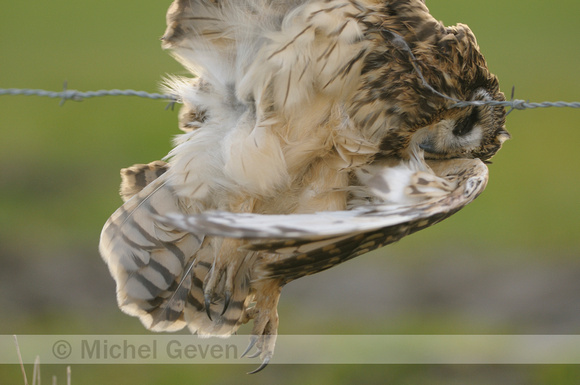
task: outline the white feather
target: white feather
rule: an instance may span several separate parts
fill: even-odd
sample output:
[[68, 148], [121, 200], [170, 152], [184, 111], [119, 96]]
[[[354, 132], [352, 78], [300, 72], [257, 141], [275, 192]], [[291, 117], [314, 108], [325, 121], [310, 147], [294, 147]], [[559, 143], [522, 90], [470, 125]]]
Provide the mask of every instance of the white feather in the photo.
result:
[[[400, 201], [360, 206], [350, 210], [317, 212], [310, 214], [266, 215], [217, 211], [210, 211], [194, 215], [186, 215], [175, 213], [155, 217], [158, 221], [169, 224], [185, 231], [215, 236], [260, 239], [287, 239], [298, 238], [321, 239], [344, 235], [352, 235], [410, 222], [422, 218], [428, 218], [441, 213], [446, 213], [462, 207], [472, 201], [486, 186], [488, 174], [486, 165], [477, 160], [448, 161], [453, 173], [458, 171], [453, 168], [456, 163], [462, 164], [459, 169], [475, 171], [472, 177], [465, 179], [455, 176], [456, 180], [451, 182], [439, 177], [432, 178], [433, 174], [421, 171], [410, 174], [407, 166], [382, 169], [390, 178], [386, 181], [390, 186], [394, 180], [401, 185], [396, 195]], [[440, 184], [430, 184], [424, 192], [414, 198], [399, 197], [408, 186], [422, 176], [430, 179], [426, 182], [435, 182]], [[380, 183], [376, 183], [371, 190], [380, 195]], [[384, 196], [391, 198], [390, 192]], [[376, 177], [383, 178], [381, 174]]]

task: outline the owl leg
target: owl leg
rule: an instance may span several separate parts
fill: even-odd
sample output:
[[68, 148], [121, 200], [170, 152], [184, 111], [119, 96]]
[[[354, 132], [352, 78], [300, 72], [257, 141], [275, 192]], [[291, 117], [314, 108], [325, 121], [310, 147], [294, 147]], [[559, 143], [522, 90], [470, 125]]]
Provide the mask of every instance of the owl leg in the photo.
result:
[[282, 287], [281, 283], [277, 280], [264, 280], [251, 285], [256, 289], [255, 298], [255, 306], [248, 310], [246, 321], [253, 318], [254, 322], [250, 343], [242, 357], [246, 355], [255, 346], [257, 351], [248, 358], [260, 357], [263, 363], [256, 369], [248, 374], [257, 373], [266, 367], [270, 361], [273, 355], [277, 336], [277, 332], [279, 320], [277, 310], [279, 300]]
[[223, 298], [223, 308], [219, 314], [220, 316], [224, 315], [230, 304], [234, 290], [235, 280], [245, 259], [247, 252], [242, 252], [238, 251], [239, 247], [244, 243], [241, 239], [224, 239], [218, 253], [215, 258], [211, 269], [207, 275], [203, 286], [205, 307], [209, 319], [212, 320], [211, 311], [211, 304], [212, 300], [216, 294]]
[[[206, 312], [210, 320], [212, 320], [210, 305], [212, 300], [216, 294], [223, 299], [224, 305], [219, 315], [222, 316], [226, 313], [233, 295], [236, 281], [244, 264], [248, 259], [248, 252], [238, 250], [246, 241], [238, 239], [225, 238], [215, 257], [213, 265], [204, 282], [203, 288], [204, 292], [204, 299]], [[251, 212], [256, 200], [242, 196], [234, 199], [230, 206], [230, 212]]]

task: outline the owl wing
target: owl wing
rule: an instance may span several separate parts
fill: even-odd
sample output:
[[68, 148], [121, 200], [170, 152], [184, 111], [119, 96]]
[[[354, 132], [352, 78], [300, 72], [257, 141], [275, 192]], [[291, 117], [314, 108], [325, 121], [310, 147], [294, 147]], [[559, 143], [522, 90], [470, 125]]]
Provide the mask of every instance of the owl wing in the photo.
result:
[[109, 219], [102, 230], [99, 249], [117, 285], [117, 299], [119, 307], [127, 314], [138, 317], [147, 328], [157, 331], [165, 330], [170, 331], [179, 330], [186, 326], [183, 314], [186, 305], [189, 300], [191, 283], [194, 278], [193, 262], [192, 258], [201, 246], [205, 236], [178, 230], [153, 219], [151, 215], [160, 215], [181, 210], [179, 201], [169, 183], [167, 174], [163, 174], [145, 187], [121, 206]]
[[[430, 226], [450, 216], [472, 201], [485, 189], [488, 178], [488, 170], [484, 163], [477, 159], [454, 159], [434, 162], [430, 164], [437, 177], [429, 179], [421, 172], [415, 173], [422, 177], [412, 179], [406, 190], [417, 197], [414, 204], [395, 204], [391, 203], [360, 205], [345, 211], [320, 212], [311, 214], [265, 215], [216, 211], [193, 215], [172, 213], [156, 218], [161, 222], [189, 232], [226, 237], [253, 239], [259, 240], [245, 247], [255, 250], [283, 256], [269, 260], [265, 258], [255, 273], [258, 278], [278, 277], [287, 282], [305, 275], [313, 274], [372, 250], [397, 241], [405, 236]], [[381, 187], [374, 186], [375, 190]]]

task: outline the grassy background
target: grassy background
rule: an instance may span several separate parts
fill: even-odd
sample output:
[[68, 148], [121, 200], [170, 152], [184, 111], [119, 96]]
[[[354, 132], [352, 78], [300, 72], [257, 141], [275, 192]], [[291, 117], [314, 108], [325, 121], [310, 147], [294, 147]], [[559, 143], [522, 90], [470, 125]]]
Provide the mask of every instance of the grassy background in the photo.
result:
[[[495, 158], [487, 191], [474, 203], [450, 219], [390, 246], [321, 274], [290, 284], [282, 294], [280, 334], [462, 333], [573, 334], [580, 332], [580, 243], [578, 239], [580, 110], [554, 109], [515, 111], [507, 118], [512, 138]], [[99, 232], [106, 218], [122, 203], [117, 195], [119, 168], [162, 158], [170, 148], [170, 138], [177, 133], [176, 112], [164, 111], [164, 102], [130, 98], [105, 98], [66, 103], [62, 108], [53, 99], [2, 96], [0, 108], [0, 334], [97, 334], [146, 333], [138, 321], [119, 312], [114, 301], [114, 285], [97, 252]], [[0, 13], [0, 87], [60, 89], [66, 79], [70, 88], [82, 90], [129, 88], [156, 91], [161, 77], [167, 73], [184, 74], [182, 68], [158, 47], [168, 1], [121, 2], [108, 0], [98, 2], [57, 0], [50, 2], [6, 2]], [[580, 101], [579, 3], [571, 0], [552, 2], [529, 0], [490, 1], [427, 0], [433, 15], [447, 24], [467, 23], [475, 33], [492, 71], [498, 75], [506, 95], [515, 84], [517, 99]], [[421, 366], [414, 365], [272, 366], [256, 377], [242, 375], [253, 366], [73, 366], [73, 384], [102, 384], [121, 379], [126, 384], [163, 383], [383, 383], [414, 384], [494, 383], [576, 383], [580, 370], [574, 366]], [[0, 383], [21, 383], [17, 366], [0, 366]], [[43, 367], [46, 382], [53, 373], [64, 379], [64, 367]]]

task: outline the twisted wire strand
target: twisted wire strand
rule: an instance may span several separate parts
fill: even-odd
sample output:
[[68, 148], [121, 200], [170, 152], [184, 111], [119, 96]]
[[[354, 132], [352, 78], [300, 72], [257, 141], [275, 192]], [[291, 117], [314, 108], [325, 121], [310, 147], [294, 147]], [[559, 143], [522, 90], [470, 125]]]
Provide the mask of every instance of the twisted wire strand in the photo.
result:
[[20, 89], [16, 88], [4, 89], [0, 89], [0, 95], [7, 95], [14, 96], [18, 95], [47, 97], [52, 98], [57, 98], [61, 99], [61, 105], [68, 100], [79, 101], [90, 98], [112, 96], [133, 96], [157, 100], [169, 100], [171, 105], [179, 101], [176, 96], [167, 94], [151, 93], [129, 89], [122, 90], [118, 89], [90, 91], [86, 91], [70, 90], [66, 88], [66, 82], [63, 91], [50, 91], [39, 89]]
[[[89, 98], [113, 96], [132, 96], [157, 100], [166, 100], [170, 102], [168, 107], [172, 107], [176, 103], [181, 103], [177, 96], [168, 94], [151, 93], [129, 89], [122, 90], [118, 89], [90, 91], [81, 91], [64, 89], [58, 92], [39, 89], [26, 89], [10, 88], [8, 89], [0, 89], [0, 96], [5, 95], [14, 96], [18, 95], [57, 98], [61, 99], [61, 106], [66, 100], [81, 101]], [[551, 102], [547, 101], [543, 102], [531, 102], [519, 99], [513, 99], [509, 101], [496, 101], [492, 100], [484, 101], [461, 101], [451, 98], [445, 97], [457, 102], [450, 107], [453, 108], [460, 108], [472, 106], [500, 106], [512, 109], [520, 110], [555, 107], [560, 108], [580, 108], [580, 102], [567, 102], [561, 101]], [[438, 95], [444, 96], [431, 87], [427, 87], [432, 91], [435, 91]]]
[[[417, 73], [424, 87], [434, 94], [451, 101], [456, 102], [449, 108], [462, 108], [472, 106], [499, 106], [509, 108], [508, 114], [515, 110], [520, 110], [555, 107], [564, 108], [580, 108], [580, 102], [566, 102], [562, 101], [552, 102], [547, 101], [539, 103], [535, 103], [519, 99], [514, 98], [515, 86], [512, 90], [511, 100], [507, 101], [486, 100], [484, 101], [462, 101], [444, 94], [434, 88], [426, 81], [418, 64], [418, 61], [409, 45], [402, 36], [393, 31], [384, 29], [383, 32], [390, 34], [390, 39], [396, 48], [403, 51], [408, 55], [415, 72]], [[0, 89], [0, 95], [20, 95], [48, 97], [61, 99], [60, 105], [62, 105], [68, 100], [81, 101], [88, 98], [111, 96], [133, 96], [158, 100], [168, 100], [169, 102], [166, 109], [174, 107], [175, 103], [181, 103], [181, 100], [176, 95], [153, 93], [128, 89], [122, 90], [116, 89], [108, 90], [88, 91], [84, 92], [76, 90], [67, 90], [67, 82], [64, 81], [63, 90], [59, 92], [50, 91], [39, 89], [20, 89], [16, 88], [4, 89]]]
[[521, 110], [541, 108], [557, 107], [562, 108], [580, 108], [580, 102], [566, 102], [562, 101], [550, 102], [541, 102], [541, 103], [525, 101], [525, 100], [516, 99], [509, 101], [460, 101], [450, 107], [454, 108], [458, 108], [470, 106], [482, 106], [486, 105], [491, 106], [498, 106], [509, 107], [513, 109]]
[[383, 31], [391, 35], [391, 43], [398, 49], [407, 53], [414, 70], [418, 75], [424, 87], [433, 93], [448, 100], [455, 102], [450, 108], [462, 108], [472, 106], [495, 106], [510, 107], [508, 114], [515, 110], [520, 110], [541, 108], [556, 107], [580, 108], [580, 102], [562, 102], [564, 101], [533, 103], [527, 101], [514, 98], [515, 87], [512, 88], [512, 93], [511, 100], [507, 101], [497, 101], [493, 100], [481, 101], [462, 101], [444, 94], [432, 87], [426, 80], [418, 64], [418, 60], [415, 56], [411, 48], [401, 35], [389, 30]]

